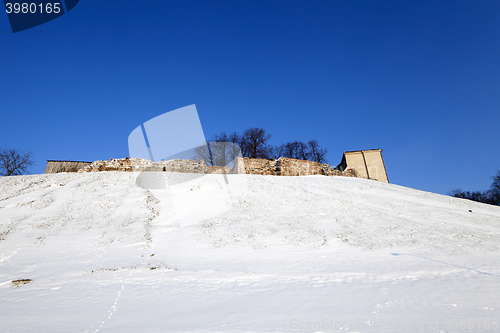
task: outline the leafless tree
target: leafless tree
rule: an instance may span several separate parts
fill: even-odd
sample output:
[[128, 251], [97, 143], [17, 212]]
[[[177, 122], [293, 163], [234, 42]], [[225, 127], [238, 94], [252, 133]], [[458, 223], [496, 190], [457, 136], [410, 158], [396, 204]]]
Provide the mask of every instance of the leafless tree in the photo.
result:
[[[272, 136], [267, 134], [265, 130], [261, 128], [250, 128], [243, 131], [243, 136], [235, 132], [228, 135], [224, 132], [214, 136], [212, 141], [218, 143], [225, 142], [234, 144], [228, 147], [237, 148], [237, 153], [241, 152], [242, 157], [257, 158], [272, 158], [272, 147], [267, 143]], [[236, 151], [232, 153], [235, 155]]]
[[25, 153], [16, 149], [0, 149], [0, 176], [7, 176], [20, 175], [29, 173], [27, 168], [34, 164], [31, 152]]
[[195, 161], [200, 159], [204, 161], [207, 166], [212, 166], [212, 159], [210, 154], [210, 150], [208, 144], [206, 145], [199, 146], [194, 149], [194, 157]]
[[212, 162], [214, 166], [224, 167], [231, 165], [234, 160], [238, 157], [241, 157], [241, 152], [238, 144], [229, 142], [210, 142], [210, 149], [212, 158]]
[[[229, 135], [224, 132], [214, 136], [211, 141], [219, 143], [226, 142], [238, 145], [241, 150], [242, 156], [252, 158], [276, 159], [283, 156], [290, 158], [313, 161], [321, 163], [327, 163], [326, 158], [327, 148], [320, 148], [319, 143], [315, 140], [311, 140], [306, 143], [299, 141], [288, 142], [279, 146], [272, 147], [268, 143], [271, 137], [263, 128], [249, 128], [244, 131], [242, 136], [235, 132]], [[222, 145], [211, 149], [213, 156], [227, 156], [220, 153], [227, 150]], [[216, 150], [220, 150], [219, 154], [213, 154]], [[221, 162], [227, 162], [225, 160]]]
[[224, 132], [214, 136], [211, 141], [214, 142], [229, 142], [231, 143], [240, 145], [242, 140], [242, 136], [235, 132], [234, 132], [228, 135]]
[[316, 140], [310, 140], [307, 144], [303, 142], [299, 141], [289, 142], [273, 148], [273, 157], [278, 158], [282, 156], [285, 157], [303, 160], [308, 160], [317, 162], [322, 163], [326, 163], [325, 157], [327, 150], [321, 148]]
[[321, 149], [317, 141], [318, 140], [310, 140], [308, 143], [308, 158], [309, 160], [321, 163], [325, 163], [327, 162], [325, 157], [327, 153], [327, 148]]
[[493, 200], [495, 201], [497, 205], [500, 205], [500, 170], [498, 170], [496, 174], [493, 178], [493, 182], [491, 186], [490, 192], [491, 192], [493, 196]]
[[230, 163], [236, 158], [242, 156], [242, 136], [235, 132], [228, 135], [224, 132], [214, 136], [211, 141], [210, 146], [214, 166], [226, 166]]
[[195, 149], [195, 159], [202, 159], [208, 166], [219, 167], [225, 167], [233, 165], [234, 161], [237, 157], [242, 157], [241, 152], [238, 144], [230, 142], [224, 141], [219, 141], [215, 142], [211, 142], [206, 145], [200, 146]]
[[493, 178], [493, 182], [489, 190], [485, 191], [463, 191], [459, 189], [452, 190], [449, 195], [456, 197], [475, 201], [489, 204], [494, 205], [500, 205], [500, 169]]
[[266, 134], [265, 130], [261, 128], [249, 128], [244, 131], [241, 140], [240, 146], [244, 157], [255, 158], [261, 158], [266, 159], [271, 158], [272, 151], [272, 147], [268, 143], [272, 135]]
[[307, 145], [305, 143], [297, 141], [289, 142], [281, 145], [281, 146], [274, 148], [273, 152], [276, 155], [275, 158], [278, 158], [282, 156], [285, 157], [304, 160], [308, 159]]

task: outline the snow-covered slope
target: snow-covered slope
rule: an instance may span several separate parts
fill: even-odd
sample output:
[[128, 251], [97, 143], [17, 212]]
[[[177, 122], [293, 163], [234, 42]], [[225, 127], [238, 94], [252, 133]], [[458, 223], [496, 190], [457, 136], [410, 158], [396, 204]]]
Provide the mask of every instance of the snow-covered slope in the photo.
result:
[[[136, 184], [144, 174], [120, 172], [39, 175], [0, 178], [0, 331], [6, 332], [333, 332], [346, 330], [352, 332], [500, 332], [500, 208], [364, 179], [319, 176], [291, 177], [228, 175], [229, 187], [222, 175], [193, 175], [160, 173], [168, 185], [165, 189], [146, 189]], [[11, 280], [32, 279], [31, 283], [15, 286]]]

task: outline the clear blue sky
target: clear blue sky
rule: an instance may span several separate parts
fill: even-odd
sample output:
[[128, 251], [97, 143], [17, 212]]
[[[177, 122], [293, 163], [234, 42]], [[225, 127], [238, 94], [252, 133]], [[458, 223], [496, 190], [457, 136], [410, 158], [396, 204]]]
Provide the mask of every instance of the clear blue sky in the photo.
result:
[[73, 10], [54, 21], [26, 31], [12, 34], [6, 14], [0, 14], [0, 146], [33, 151], [36, 163], [31, 173], [43, 173], [47, 159], [86, 160], [118, 158], [128, 156], [127, 137], [141, 123], [165, 112], [196, 103], [206, 138], [222, 131], [240, 131], [250, 127], [262, 127], [272, 134], [272, 144], [280, 144], [287, 141], [316, 139], [329, 150], [328, 159], [333, 166], [340, 162], [344, 150], [382, 148], [390, 182], [406, 186], [446, 194], [450, 189], [486, 190], [500, 165], [500, 1], [313, 1], [188, 1], [111, 1], [82, 0]]

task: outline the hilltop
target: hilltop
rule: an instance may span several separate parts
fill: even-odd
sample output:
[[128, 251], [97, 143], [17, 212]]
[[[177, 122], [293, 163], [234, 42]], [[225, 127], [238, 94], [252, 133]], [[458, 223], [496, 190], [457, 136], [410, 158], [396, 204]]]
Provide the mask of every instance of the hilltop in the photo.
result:
[[[65, 331], [100, 332], [168, 332], [184, 331], [215, 332], [336, 331], [342, 326], [352, 332], [375, 331], [400, 332], [402, 325], [414, 325], [409, 331], [436, 332], [463, 318], [475, 320], [475, 326], [464, 331], [490, 331], [495, 321], [500, 326], [500, 282], [500, 208], [469, 201], [360, 178], [315, 176], [291, 177], [248, 175], [196, 175], [171, 173], [99, 172], [95, 173], [66, 173], [0, 178], [0, 294], [2, 326], [10, 332], [61, 332]], [[165, 189], [151, 188], [148, 176], [166, 184]], [[32, 279], [26, 285], [13, 285], [11, 280]]]

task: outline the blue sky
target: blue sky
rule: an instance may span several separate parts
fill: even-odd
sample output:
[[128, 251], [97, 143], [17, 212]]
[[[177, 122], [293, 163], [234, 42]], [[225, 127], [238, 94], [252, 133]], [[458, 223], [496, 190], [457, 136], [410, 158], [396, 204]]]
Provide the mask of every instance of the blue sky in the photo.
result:
[[219, 1], [176, 1], [150, 0], [146, 2], [82, 0], [70, 13], [36, 28], [12, 34], [6, 13], [0, 16], [0, 146], [33, 151], [36, 163], [31, 173], [43, 173], [47, 159], [90, 161], [128, 156], [127, 136], [138, 125], [162, 113], [196, 103], [206, 138], [222, 131], [241, 131], [250, 127], [262, 127], [272, 134], [272, 145], [288, 141], [316, 139], [329, 150], [328, 160], [333, 166], [340, 162], [343, 151], [382, 148], [390, 182], [419, 189], [445, 194], [452, 189], [486, 190], [500, 165], [500, 1], [494, 1]]

